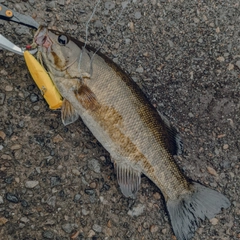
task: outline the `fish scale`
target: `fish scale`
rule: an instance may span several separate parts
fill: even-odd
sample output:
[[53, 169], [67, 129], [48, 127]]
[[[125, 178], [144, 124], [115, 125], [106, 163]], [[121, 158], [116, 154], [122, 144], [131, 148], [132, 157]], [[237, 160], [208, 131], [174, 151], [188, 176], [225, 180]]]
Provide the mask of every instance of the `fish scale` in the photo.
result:
[[[124, 71], [104, 55], [98, 52], [92, 59], [95, 50], [87, 45], [84, 49], [84, 44], [62, 34], [56, 31], [51, 31], [41, 26], [35, 35], [34, 41], [38, 46], [38, 50], [47, 69], [53, 81], [64, 99], [62, 109], [62, 120], [64, 125], [70, 124], [80, 117], [92, 133], [110, 154], [116, 168], [118, 183], [123, 194], [127, 197], [135, 198], [140, 185], [142, 173], [154, 182], [163, 194], [174, 232], [178, 240], [188, 240], [192, 238], [202, 219], [211, 218], [221, 211], [221, 208], [226, 208], [230, 206], [229, 200], [219, 192], [210, 189], [202, 185], [189, 180], [184, 176], [175, 162], [173, 155], [177, 153], [181, 146], [179, 137], [174, 128], [162, 118], [137, 85]], [[64, 44], [59, 39], [69, 39]], [[81, 63], [78, 62], [81, 55]]]

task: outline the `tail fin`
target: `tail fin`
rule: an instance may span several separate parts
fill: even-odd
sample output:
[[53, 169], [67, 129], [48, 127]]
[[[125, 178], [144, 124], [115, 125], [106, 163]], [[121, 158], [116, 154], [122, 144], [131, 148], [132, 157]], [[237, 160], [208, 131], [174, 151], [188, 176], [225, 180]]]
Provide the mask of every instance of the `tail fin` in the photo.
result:
[[168, 200], [167, 204], [167, 208], [169, 213], [172, 225], [173, 230], [178, 240], [189, 240], [193, 237], [195, 232], [199, 225], [201, 220], [203, 220], [207, 217], [209, 219], [213, 218], [216, 214], [220, 212], [222, 208], [227, 208], [231, 205], [228, 199], [220, 193], [205, 187], [197, 183], [193, 182], [192, 185], [193, 191], [189, 194], [185, 194], [178, 199], [174, 200]]

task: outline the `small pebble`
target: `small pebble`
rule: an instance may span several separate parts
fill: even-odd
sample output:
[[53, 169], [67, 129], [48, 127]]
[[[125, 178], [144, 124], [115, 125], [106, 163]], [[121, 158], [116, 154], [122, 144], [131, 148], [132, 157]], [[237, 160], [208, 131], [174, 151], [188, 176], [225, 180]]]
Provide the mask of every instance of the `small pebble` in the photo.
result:
[[194, 23], [199, 23], [200, 20], [198, 18], [194, 17], [193, 21], [194, 19]]
[[141, 73], [145, 72], [144, 71], [143, 67], [140, 67], [136, 69], [136, 72]]
[[142, 17], [141, 12], [135, 12], [134, 16], [136, 20], [137, 19], [140, 19]]
[[111, 9], [115, 8], [115, 3], [113, 2], [105, 2], [105, 7], [107, 10], [111, 10]]
[[77, 231], [71, 235], [71, 239], [77, 239], [78, 235], [79, 237], [80, 231]]
[[112, 230], [111, 228], [106, 227], [104, 233], [105, 233], [107, 237], [111, 237], [113, 235]]
[[29, 206], [27, 201], [26, 200], [22, 200], [21, 203], [22, 207], [28, 207]]
[[96, 192], [92, 189], [85, 189], [85, 193], [89, 195], [94, 195], [95, 193]]
[[65, 0], [58, 0], [57, 3], [62, 6], [66, 5], [65, 4]]
[[11, 85], [8, 85], [5, 87], [5, 91], [9, 92], [13, 90], [13, 87]]
[[219, 175], [217, 173], [216, 170], [211, 167], [207, 167], [208, 172], [212, 175], [216, 177]]
[[0, 93], [0, 105], [3, 105], [5, 100], [6, 95], [4, 93]]
[[20, 221], [24, 223], [30, 222], [28, 221], [30, 220], [26, 217], [22, 217], [21, 219], [20, 217]]
[[58, 133], [53, 139], [54, 144], [55, 143], [58, 143], [63, 141], [63, 139]]
[[236, 62], [235, 64], [240, 70], [240, 60]]
[[10, 202], [14, 203], [18, 203], [19, 201], [18, 197], [14, 194], [12, 193], [8, 193], [10, 192], [6, 193], [6, 199]]
[[18, 177], [16, 177], [15, 180], [16, 183], [20, 183], [20, 178]]
[[165, 234], [167, 233], [167, 229], [165, 228], [166, 229], [162, 229], [162, 233]]
[[7, 223], [8, 221], [5, 217], [1, 217], [0, 220], [0, 226], [1, 226]]
[[94, 23], [94, 27], [99, 28], [103, 27], [103, 25], [100, 20], [98, 20]]
[[55, 207], [56, 203], [56, 196], [54, 196], [50, 197], [47, 201], [47, 204], [50, 206]]
[[224, 144], [223, 147], [224, 150], [226, 150], [230, 147], [229, 146], [228, 144]]
[[21, 149], [22, 146], [20, 144], [16, 144], [12, 146], [11, 149], [12, 150], [16, 150]]
[[88, 234], [88, 238], [92, 238], [95, 234], [96, 233], [92, 230], [90, 230]]
[[214, 218], [210, 219], [211, 224], [213, 225], [217, 225], [218, 221], [218, 219], [217, 218]]
[[95, 189], [96, 189], [97, 185], [97, 183], [95, 182], [91, 182], [89, 185], [90, 188]]
[[37, 96], [35, 93], [31, 93], [30, 96], [30, 101], [33, 103], [40, 101], [39, 100], [38, 94]]
[[11, 156], [7, 155], [8, 154], [3, 154], [1, 157], [1, 159], [6, 160], [11, 160], [12, 159]]
[[39, 106], [35, 106], [32, 108], [36, 111], [39, 111], [40, 107]]
[[225, 60], [223, 56], [220, 56], [216, 59], [220, 62], [224, 62]]
[[160, 200], [161, 199], [161, 195], [157, 192], [156, 191], [153, 195], [156, 200]]
[[85, 210], [87, 209], [82, 209], [82, 214], [85, 216], [89, 214], [89, 211]]
[[4, 197], [0, 196], [0, 204], [3, 204], [4, 203], [3, 198]]
[[230, 63], [229, 64], [227, 68], [229, 71], [233, 70], [234, 68], [234, 64]]
[[42, 234], [43, 237], [47, 239], [54, 239], [54, 233], [52, 231], [48, 230], [46, 232], [45, 230]]
[[128, 25], [130, 30], [133, 34], [134, 30], [134, 23], [133, 22], [129, 22], [129, 23]]
[[194, 116], [194, 114], [190, 112], [189, 111], [188, 116], [191, 118], [195, 117]]
[[99, 161], [93, 158], [88, 161], [88, 165], [89, 169], [97, 173], [100, 173], [100, 166]]
[[132, 216], [137, 216], [141, 215], [144, 211], [145, 207], [146, 206], [142, 204], [138, 204], [137, 206], [132, 208], [132, 210], [129, 210], [127, 213], [128, 215], [134, 217]]
[[6, 136], [6, 134], [2, 131], [0, 131], [0, 138], [2, 138], [4, 140]]
[[80, 176], [80, 174], [79, 170], [75, 169], [72, 169], [72, 173], [77, 176]]
[[78, 228], [78, 225], [74, 223], [68, 223], [63, 225], [62, 224], [62, 229], [67, 233], [71, 233], [74, 229]]
[[80, 198], [81, 200], [81, 195], [80, 194], [76, 194], [74, 197], [74, 202], [79, 202]]
[[51, 177], [50, 181], [51, 187], [53, 187], [57, 186], [61, 184], [61, 178], [58, 176], [54, 176], [52, 177]]
[[35, 187], [39, 184], [39, 181], [28, 181], [25, 183], [25, 187], [31, 189]]
[[132, 40], [128, 38], [125, 38], [124, 40], [126, 44], [131, 44]]
[[157, 225], [154, 225], [150, 226], [150, 232], [153, 233], [157, 232], [158, 230], [158, 226]]
[[92, 228], [93, 228], [94, 231], [99, 233], [102, 232], [102, 227], [100, 225], [94, 224]]

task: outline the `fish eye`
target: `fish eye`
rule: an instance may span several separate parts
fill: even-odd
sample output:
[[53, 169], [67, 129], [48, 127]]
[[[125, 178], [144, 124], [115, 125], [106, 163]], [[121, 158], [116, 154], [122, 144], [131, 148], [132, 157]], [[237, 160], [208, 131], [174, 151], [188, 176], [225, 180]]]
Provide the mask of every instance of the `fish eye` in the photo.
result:
[[68, 42], [69, 40], [67, 36], [65, 35], [59, 35], [58, 38], [58, 43], [63, 46], [65, 46]]

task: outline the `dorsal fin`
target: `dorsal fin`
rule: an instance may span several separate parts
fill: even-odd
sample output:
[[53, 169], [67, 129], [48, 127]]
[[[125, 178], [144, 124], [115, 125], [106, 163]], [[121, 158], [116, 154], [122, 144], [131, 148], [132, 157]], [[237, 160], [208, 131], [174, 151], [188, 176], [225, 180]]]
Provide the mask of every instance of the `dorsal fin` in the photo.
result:
[[65, 126], [70, 124], [76, 121], [79, 117], [78, 113], [76, 111], [72, 105], [68, 100], [64, 99], [62, 104], [61, 113], [61, 117], [62, 121]]
[[125, 197], [135, 198], [137, 192], [139, 188], [141, 181], [141, 172], [134, 169], [130, 166], [125, 165], [127, 164], [122, 163], [118, 163], [114, 162], [114, 164], [117, 174], [117, 178], [121, 191]]
[[180, 135], [176, 128], [171, 124], [165, 116], [158, 111], [158, 113], [160, 116], [162, 120], [168, 136], [166, 140], [165, 138], [166, 144], [166, 146], [171, 154], [174, 155], [181, 155], [183, 152], [183, 143]]
[[85, 109], [96, 110], [99, 106], [95, 95], [91, 90], [86, 84], [82, 84], [76, 92], [76, 97], [81, 104]]

